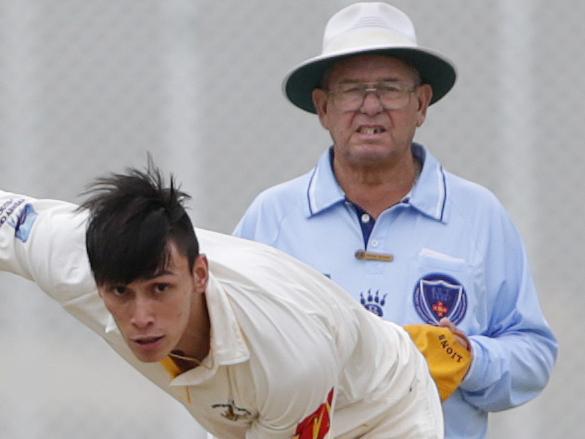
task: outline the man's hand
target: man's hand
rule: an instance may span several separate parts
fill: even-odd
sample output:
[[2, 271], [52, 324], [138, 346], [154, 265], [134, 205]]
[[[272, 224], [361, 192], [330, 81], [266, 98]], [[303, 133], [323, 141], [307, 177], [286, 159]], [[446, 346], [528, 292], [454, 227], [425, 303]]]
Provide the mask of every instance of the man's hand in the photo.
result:
[[452, 322], [448, 318], [444, 317], [439, 322], [439, 326], [448, 328], [454, 335], [459, 343], [466, 349], [470, 352], [472, 351], [471, 344], [465, 333], [461, 330]]

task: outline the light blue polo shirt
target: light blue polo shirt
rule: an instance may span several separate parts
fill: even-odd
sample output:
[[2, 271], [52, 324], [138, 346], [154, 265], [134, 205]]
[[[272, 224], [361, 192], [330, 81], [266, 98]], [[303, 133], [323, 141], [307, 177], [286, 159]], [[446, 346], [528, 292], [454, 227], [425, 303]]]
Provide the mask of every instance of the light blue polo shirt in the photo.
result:
[[234, 234], [279, 248], [315, 268], [341, 285], [368, 309], [386, 319], [400, 324], [417, 323], [436, 323], [443, 317], [448, 317], [470, 336], [474, 357], [471, 369], [458, 391], [444, 403], [447, 438], [486, 438], [487, 412], [506, 409], [530, 400], [539, 393], [547, 382], [556, 358], [557, 343], [541, 311], [521, 239], [501, 204], [487, 189], [446, 172], [438, 161], [421, 145], [413, 144], [413, 152], [423, 164], [421, 174], [411, 192], [399, 203], [385, 210], [375, 221], [365, 212], [348, 201], [332, 170], [332, 148], [325, 151], [314, 169], [307, 174], [264, 191], [255, 199], [236, 228]]

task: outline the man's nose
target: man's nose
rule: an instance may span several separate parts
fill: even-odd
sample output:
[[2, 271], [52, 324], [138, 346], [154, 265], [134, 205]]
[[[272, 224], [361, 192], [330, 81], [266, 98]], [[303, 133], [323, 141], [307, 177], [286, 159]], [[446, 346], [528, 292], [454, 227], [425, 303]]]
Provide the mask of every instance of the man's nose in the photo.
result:
[[383, 110], [383, 106], [379, 97], [377, 93], [376, 89], [366, 89], [364, 92], [364, 96], [362, 104], [360, 110], [363, 114], [374, 115], [382, 111]]
[[131, 317], [131, 324], [136, 327], [142, 329], [147, 327], [154, 322], [154, 314], [152, 305], [152, 301], [146, 298], [137, 297], [134, 302], [133, 311]]

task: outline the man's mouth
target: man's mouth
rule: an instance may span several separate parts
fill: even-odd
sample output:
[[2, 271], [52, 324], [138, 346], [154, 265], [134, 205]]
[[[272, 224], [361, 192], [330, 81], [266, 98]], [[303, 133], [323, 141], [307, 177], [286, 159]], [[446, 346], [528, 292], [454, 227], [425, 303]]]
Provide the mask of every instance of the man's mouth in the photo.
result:
[[358, 134], [369, 135], [373, 135], [380, 134], [386, 131], [383, 127], [379, 126], [360, 126], [357, 130]]
[[162, 336], [146, 336], [136, 337], [132, 339], [133, 342], [139, 345], [145, 346], [148, 345], [155, 343], [161, 340], [165, 337], [161, 335]]

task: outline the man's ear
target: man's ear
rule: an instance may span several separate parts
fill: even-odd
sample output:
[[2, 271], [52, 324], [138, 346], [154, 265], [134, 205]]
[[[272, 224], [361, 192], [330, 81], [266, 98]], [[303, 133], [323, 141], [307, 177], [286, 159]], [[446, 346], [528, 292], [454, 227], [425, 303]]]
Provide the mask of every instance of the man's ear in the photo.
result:
[[326, 129], [328, 129], [327, 119], [328, 109], [328, 97], [327, 92], [321, 89], [317, 88], [313, 90], [312, 95], [313, 104], [317, 112], [321, 125]]
[[195, 287], [195, 291], [199, 293], [204, 293], [206, 290], [209, 277], [208, 264], [207, 258], [204, 254], [200, 254], [195, 260], [193, 267], [192, 273]]
[[432, 88], [429, 84], [423, 84], [418, 87], [416, 94], [418, 100], [417, 126], [418, 127], [422, 126], [426, 118], [426, 114], [432, 98], [433, 93]]

